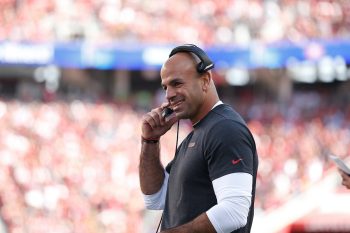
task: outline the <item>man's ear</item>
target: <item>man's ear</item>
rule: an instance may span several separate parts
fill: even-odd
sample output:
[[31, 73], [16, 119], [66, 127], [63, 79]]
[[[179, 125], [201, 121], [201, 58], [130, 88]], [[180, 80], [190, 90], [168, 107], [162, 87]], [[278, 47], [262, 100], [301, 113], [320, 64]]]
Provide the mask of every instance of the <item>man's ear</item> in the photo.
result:
[[202, 89], [205, 93], [206, 92], [210, 89], [209, 88], [212, 77], [211, 72], [206, 72], [204, 73], [203, 73], [201, 78], [202, 82]]

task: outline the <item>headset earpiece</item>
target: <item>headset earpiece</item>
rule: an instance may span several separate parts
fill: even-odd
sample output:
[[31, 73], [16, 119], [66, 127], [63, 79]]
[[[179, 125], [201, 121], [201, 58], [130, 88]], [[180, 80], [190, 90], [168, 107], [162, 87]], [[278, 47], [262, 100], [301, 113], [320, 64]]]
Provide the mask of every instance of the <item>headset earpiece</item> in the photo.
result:
[[179, 52], [186, 52], [195, 54], [200, 60], [200, 61], [196, 68], [198, 73], [203, 73], [213, 68], [214, 68], [214, 64], [207, 55], [204, 51], [195, 45], [191, 44], [185, 44], [174, 48], [171, 52], [169, 56], [170, 57]]

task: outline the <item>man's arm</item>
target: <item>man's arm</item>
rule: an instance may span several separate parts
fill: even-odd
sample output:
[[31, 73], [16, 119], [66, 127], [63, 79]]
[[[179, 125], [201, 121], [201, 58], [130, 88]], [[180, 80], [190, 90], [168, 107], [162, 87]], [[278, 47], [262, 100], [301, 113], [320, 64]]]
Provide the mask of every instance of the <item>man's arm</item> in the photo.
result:
[[149, 195], [143, 194], [144, 202], [147, 209], [154, 210], [162, 210], [164, 209], [166, 196], [168, 182], [169, 176], [170, 175], [166, 172], [164, 172], [165, 176], [161, 189], [156, 193]]
[[139, 174], [141, 190], [144, 194], [149, 195], [153, 194], [159, 191], [163, 183], [164, 179], [164, 169], [161, 163], [160, 158], [160, 148], [159, 143], [152, 143], [142, 142], [139, 169]]
[[139, 171], [140, 182], [141, 190], [144, 194], [149, 195], [153, 194], [160, 190], [164, 180], [164, 169], [161, 163], [160, 158], [160, 145], [159, 140], [161, 136], [165, 134], [178, 119], [173, 115], [167, 120], [162, 117], [162, 111], [165, 106], [154, 109], [148, 113], [143, 116], [141, 129], [142, 131], [141, 138], [142, 142], [140, 158]]
[[175, 228], [170, 229], [160, 232], [163, 233], [216, 233], [216, 232], [207, 215], [205, 214], [207, 213], [204, 213], [200, 215], [192, 221], [190, 222]]

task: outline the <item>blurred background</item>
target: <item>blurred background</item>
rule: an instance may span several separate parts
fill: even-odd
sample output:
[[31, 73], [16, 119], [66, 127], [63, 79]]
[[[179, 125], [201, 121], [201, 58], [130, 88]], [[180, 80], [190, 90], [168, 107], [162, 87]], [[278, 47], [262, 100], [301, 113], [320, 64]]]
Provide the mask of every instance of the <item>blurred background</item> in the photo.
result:
[[[204, 48], [215, 62], [214, 77], [221, 99], [239, 111], [247, 122], [255, 137], [260, 158], [257, 186], [253, 233], [350, 232], [350, 191], [342, 187], [340, 177], [335, 166], [327, 157], [333, 153], [350, 163], [350, 112], [350, 0], [342, 0], [160, 0], [0, 0], [0, 233], [144, 233], [155, 232], [161, 212], [145, 210], [138, 181], [138, 161], [140, 146], [140, 119], [142, 114], [164, 101], [164, 93], [160, 87], [159, 69], [173, 47], [183, 43], [194, 43]], [[162, 139], [162, 159], [165, 164], [173, 158], [177, 129], [173, 127]], [[191, 129], [187, 121], [180, 124], [180, 141]]]

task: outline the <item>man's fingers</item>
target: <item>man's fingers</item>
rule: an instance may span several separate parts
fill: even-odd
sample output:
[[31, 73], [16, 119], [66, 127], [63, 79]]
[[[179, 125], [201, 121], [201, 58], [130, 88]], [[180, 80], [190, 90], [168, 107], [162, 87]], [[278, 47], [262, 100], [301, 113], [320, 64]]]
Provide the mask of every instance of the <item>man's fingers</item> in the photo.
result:
[[164, 102], [166, 103], [162, 103], [160, 108], [163, 109], [170, 106], [170, 103], [168, 102]]
[[157, 108], [157, 109], [152, 110], [151, 115], [152, 117], [155, 121], [158, 126], [163, 126], [165, 122], [164, 118], [162, 117], [162, 113], [161, 108]]
[[165, 121], [163, 117], [161, 115], [161, 108], [156, 108], [158, 109], [153, 109], [152, 111], [145, 115], [144, 120], [144, 121], [148, 123], [152, 129], [156, 129], [155, 128], [164, 126]]
[[341, 175], [343, 179], [350, 179], [350, 176], [348, 174], [341, 170], [339, 170]]
[[147, 114], [149, 115], [145, 115], [144, 118], [144, 122], [147, 123], [153, 130], [156, 126], [156, 122], [151, 115]]
[[166, 118], [162, 117], [162, 107], [160, 107], [154, 109], [150, 112], [144, 115], [142, 121], [143, 121], [142, 132], [143, 137], [150, 138], [158, 138], [168, 131], [177, 120], [177, 118], [175, 114], [171, 116]]
[[350, 187], [350, 182], [346, 180], [343, 179], [342, 181], [342, 185], [349, 187]]

